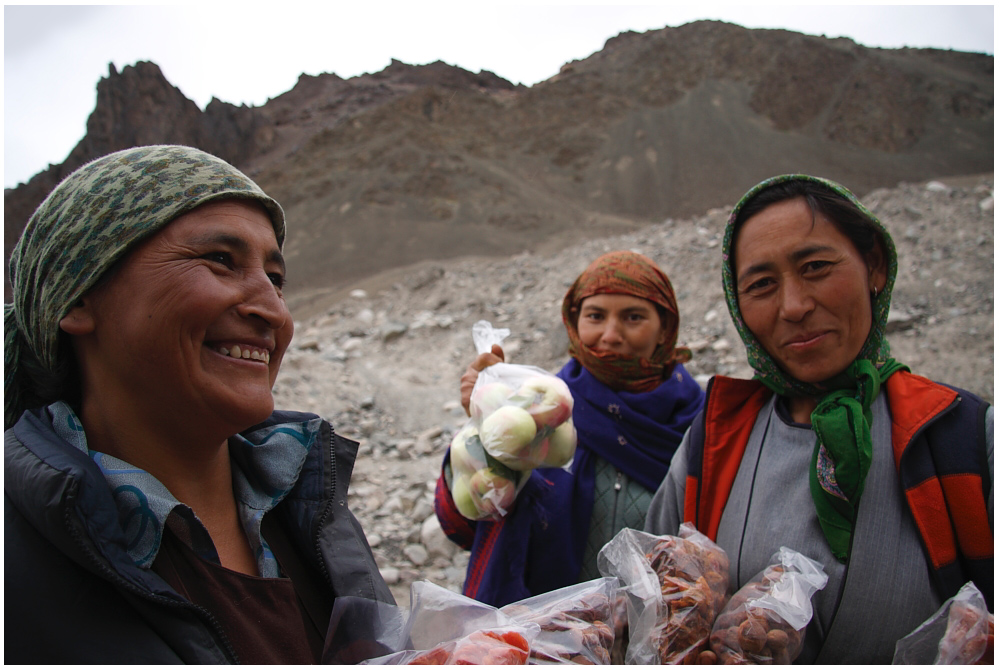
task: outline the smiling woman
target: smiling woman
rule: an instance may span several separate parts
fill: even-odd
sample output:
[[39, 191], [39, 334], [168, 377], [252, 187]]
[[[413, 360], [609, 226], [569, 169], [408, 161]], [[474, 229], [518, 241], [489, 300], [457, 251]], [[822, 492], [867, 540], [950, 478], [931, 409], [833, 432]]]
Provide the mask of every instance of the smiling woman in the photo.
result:
[[[117, 408], [131, 405], [127, 418], [147, 424], [152, 419], [167, 423], [160, 433], [188, 430], [197, 434], [171, 437], [172, 444], [222, 443], [231, 435], [268, 417], [273, 409], [271, 389], [293, 331], [292, 320], [280, 291], [285, 271], [272, 225], [264, 208], [257, 203], [226, 200], [206, 203], [179, 217], [139, 245], [119, 263], [113, 278], [83, 295], [60, 322], [61, 329], [69, 335], [82, 378], [82, 417], [91, 446], [121, 456], [135, 449], [135, 444], [102, 445], [106, 427], [115, 427], [107, 440], [122, 432], [123, 419]], [[129, 453], [125, 460], [145, 469], [147, 455]], [[114, 417], [100, 416], [113, 411]]]
[[5, 581], [7, 604], [5, 659], [28, 663], [129, 663], [174, 662], [313, 663], [349, 640], [329, 624], [334, 598], [344, 597], [366, 613], [393, 601], [355, 517], [346, 508], [347, 488], [358, 445], [335, 434], [331, 426], [315, 415], [275, 411], [271, 390], [294, 329], [282, 292], [286, 270], [281, 252], [286, 227], [281, 207], [234, 167], [201, 151], [173, 145], [124, 150], [84, 166], [60, 184], [34, 214], [10, 257], [14, 303], [5, 307]]
[[683, 521], [691, 522], [727, 551], [730, 558], [730, 582], [736, 590], [753, 578], [783, 545], [822, 563], [830, 582], [817, 594], [799, 663], [890, 663], [897, 642], [928, 618], [967, 581], [974, 581], [993, 609], [993, 408], [975, 395], [921, 378], [890, 357], [885, 331], [897, 266], [894, 242], [878, 220], [843, 186], [807, 175], [786, 175], [763, 182], [747, 193], [731, 214], [723, 244], [723, 283], [730, 312], [756, 374], [752, 381], [714, 377], [708, 388], [704, 412], [693, 423], [651, 505], [646, 531], [674, 535]]

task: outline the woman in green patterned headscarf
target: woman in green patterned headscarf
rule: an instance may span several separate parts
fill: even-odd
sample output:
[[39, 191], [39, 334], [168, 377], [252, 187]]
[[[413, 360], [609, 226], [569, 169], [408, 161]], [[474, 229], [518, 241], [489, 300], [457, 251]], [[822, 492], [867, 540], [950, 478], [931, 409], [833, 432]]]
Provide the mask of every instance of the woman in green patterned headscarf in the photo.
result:
[[897, 268], [895, 245], [885, 227], [847, 189], [831, 181], [806, 175], [783, 175], [757, 184], [735, 206], [723, 237], [722, 281], [729, 309], [755, 373], [752, 381], [714, 377], [708, 389], [705, 414], [694, 422], [649, 510], [647, 532], [675, 534], [682, 521], [692, 522], [729, 553], [731, 586], [737, 589], [763, 569], [780, 546], [790, 547], [821, 563], [830, 579], [827, 587], [813, 597], [815, 608], [799, 663], [889, 663], [897, 640], [916, 628], [967, 581], [973, 580], [992, 603], [992, 407], [968, 392], [940, 385], [918, 376], [890, 357], [885, 331]]
[[[888, 376], [905, 367], [888, 357], [889, 347], [884, 335], [897, 266], [894, 242], [878, 221], [850, 192], [834, 183], [801, 177], [768, 180], [749, 192], [734, 211], [724, 237], [723, 285], [729, 309], [758, 380], [787, 400], [794, 419], [812, 424], [818, 438], [810, 479], [819, 520], [836, 556], [844, 561], [850, 542], [852, 521], [871, 460], [871, 405]], [[787, 250], [788, 263], [781, 263]]]
[[73, 401], [79, 392], [75, 361], [58, 323], [76, 302], [100, 281], [130, 250], [182, 214], [209, 202], [236, 198], [260, 203], [268, 211], [279, 245], [284, 241], [285, 225], [283, 209], [251, 180], [225, 162], [209, 154], [181, 146], [139, 147], [106, 156], [83, 166], [57, 186], [33, 214], [11, 254], [9, 270], [14, 302], [4, 306], [5, 429], [10, 428], [25, 409], [46, 405], [58, 399]]
[[355, 633], [340, 633], [326, 641], [334, 598], [357, 595], [345, 617], [358, 624], [377, 609], [376, 601], [394, 603], [360, 528], [347, 506], [347, 489], [358, 444], [341, 438], [320, 416], [275, 410], [272, 387], [295, 328], [283, 296], [285, 219], [281, 207], [239, 170], [212, 155], [184, 146], [149, 146], [116, 152], [83, 166], [56, 187], [31, 218], [13, 252], [10, 264], [14, 303], [5, 306], [5, 509], [6, 659], [15, 663], [211, 663], [292, 664], [319, 663], [324, 649], [334, 654], [353, 645]]

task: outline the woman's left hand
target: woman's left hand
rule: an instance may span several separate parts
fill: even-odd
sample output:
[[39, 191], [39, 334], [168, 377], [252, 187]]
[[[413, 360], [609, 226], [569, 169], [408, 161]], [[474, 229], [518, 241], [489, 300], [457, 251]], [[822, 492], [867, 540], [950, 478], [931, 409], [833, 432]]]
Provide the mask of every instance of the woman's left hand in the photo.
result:
[[500, 345], [494, 344], [489, 352], [481, 354], [471, 363], [461, 378], [460, 384], [462, 405], [467, 415], [470, 415], [470, 409], [471, 395], [480, 371], [488, 367], [497, 363], [501, 363], [505, 361], [503, 350]]

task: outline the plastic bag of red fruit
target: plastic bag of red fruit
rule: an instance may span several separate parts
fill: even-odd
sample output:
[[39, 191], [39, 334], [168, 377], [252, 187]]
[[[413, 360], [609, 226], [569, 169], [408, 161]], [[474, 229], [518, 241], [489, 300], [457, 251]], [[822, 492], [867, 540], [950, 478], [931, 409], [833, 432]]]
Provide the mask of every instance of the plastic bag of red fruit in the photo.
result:
[[502, 613], [497, 609], [422, 580], [411, 585], [411, 606], [401, 638], [407, 648], [388, 655], [363, 661], [363, 664], [408, 665], [432, 664], [437, 665], [527, 665], [532, 643], [540, 633], [540, 627], [534, 623], [521, 623]]

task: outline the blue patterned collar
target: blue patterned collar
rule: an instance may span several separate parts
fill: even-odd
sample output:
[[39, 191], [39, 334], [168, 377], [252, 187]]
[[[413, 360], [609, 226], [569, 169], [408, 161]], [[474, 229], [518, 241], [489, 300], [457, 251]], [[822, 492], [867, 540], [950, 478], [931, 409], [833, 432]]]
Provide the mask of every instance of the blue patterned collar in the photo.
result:
[[[126, 550], [137, 567], [149, 568], [155, 560], [166, 524], [202, 558], [219, 562], [216, 550], [207, 531], [188, 506], [178, 501], [162, 483], [149, 473], [112, 456], [89, 449], [83, 427], [75, 412], [65, 402], [55, 402], [47, 408], [55, 432], [74, 447], [89, 455], [101, 471], [111, 489], [119, 514], [119, 520], [127, 541]], [[260, 532], [262, 516], [284, 498], [297, 481], [309, 449], [319, 432], [322, 419], [317, 417], [306, 422], [280, 424], [233, 436], [229, 441], [233, 481], [241, 521], [256, 556], [261, 577], [280, 577], [276, 559]]]

